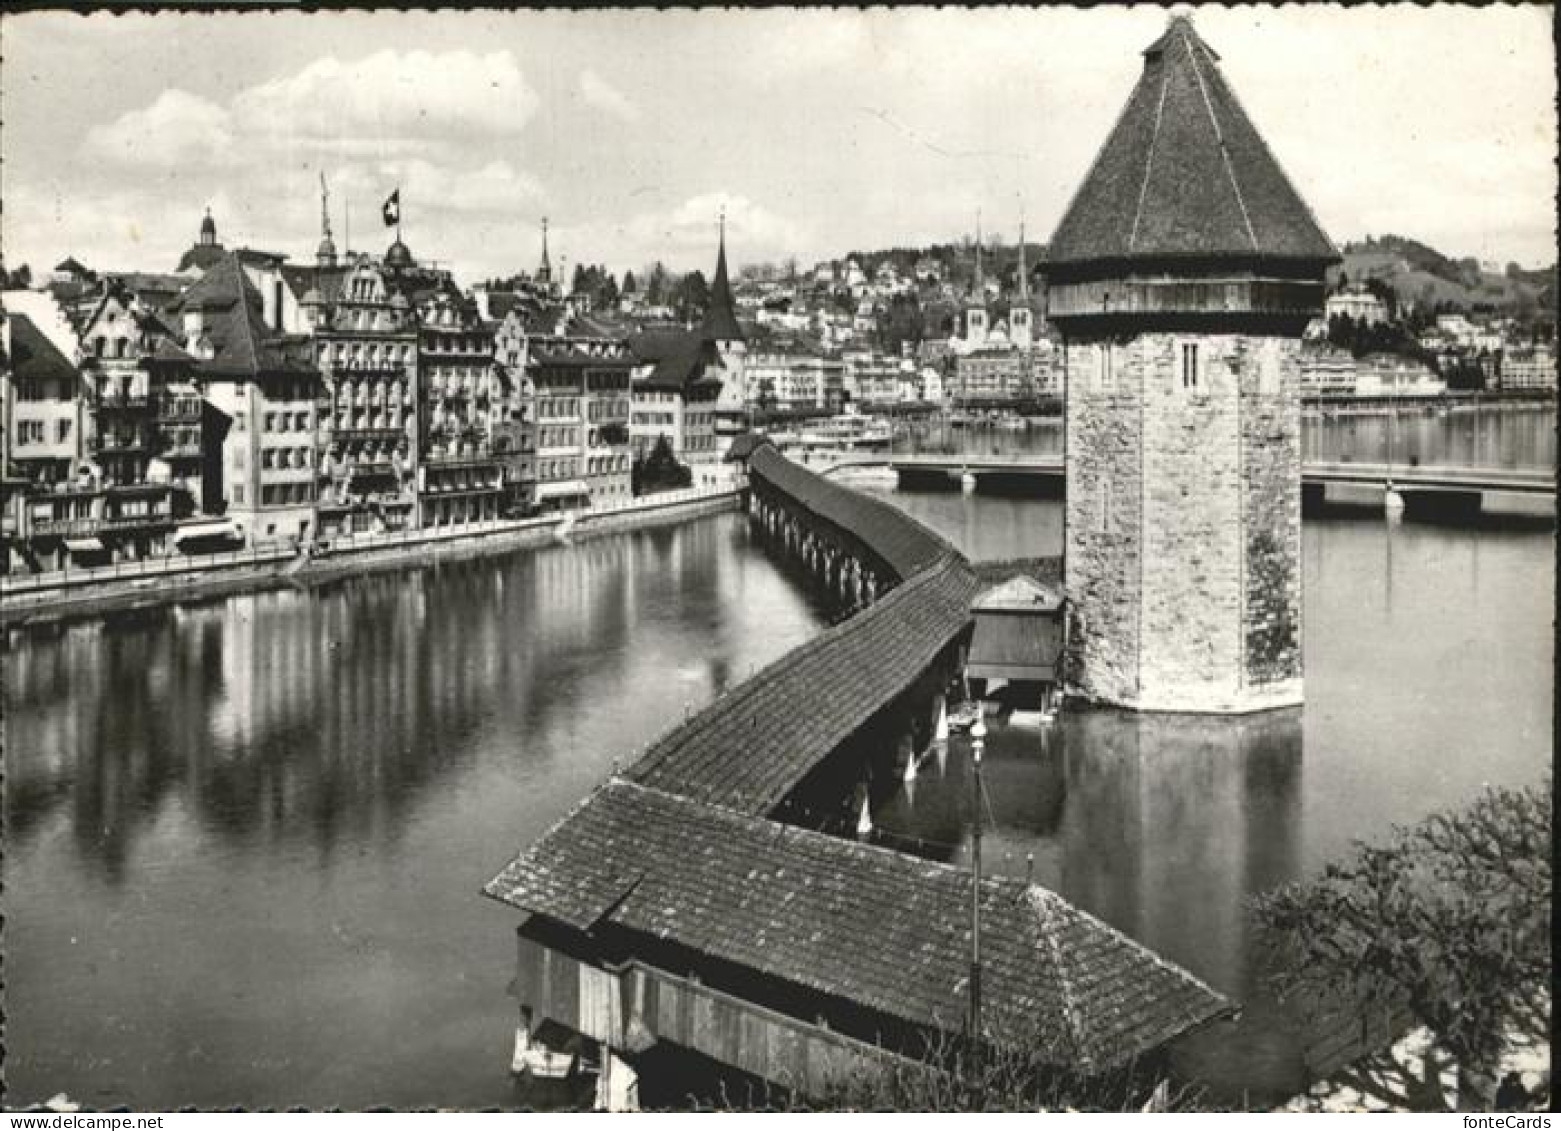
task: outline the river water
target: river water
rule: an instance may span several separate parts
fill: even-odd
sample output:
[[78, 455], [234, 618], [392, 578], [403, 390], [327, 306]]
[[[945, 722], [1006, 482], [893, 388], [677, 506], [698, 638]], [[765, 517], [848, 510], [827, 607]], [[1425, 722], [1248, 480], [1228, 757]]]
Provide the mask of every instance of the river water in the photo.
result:
[[[61, 1091], [94, 1106], [490, 1106], [517, 1102], [508, 1074], [514, 914], [478, 896], [480, 884], [661, 730], [821, 628], [825, 606], [762, 550], [739, 514], [721, 514], [678, 526], [477, 561], [9, 634], [5, 686], [5, 964], [9, 1103], [30, 1103]], [[1553, 539], [1549, 529], [1388, 526], [1377, 516], [1323, 517], [1304, 524], [1307, 704], [1303, 712], [1228, 723], [1083, 712], [1044, 732], [998, 726], [989, 741], [988, 866], [1045, 883], [1227, 991], [1247, 998], [1257, 984], [1240, 900], [1248, 893], [1315, 871], [1357, 839], [1470, 797], [1484, 782], [1533, 782], [1549, 764]], [[1056, 501], [888, 493], [979, 559], [1057, 552], [1061, 542]], [[1270, 1014], [1253, 1008], [1242, 1030], [1209, 1032], [1182, 1060], [1223, 1095], [1282, 1092], [1297, 1071], [1296, 1042]], [[885, 836], [956, 861], [968, 851], [968, 799], [959, 744], [878, 815]]]

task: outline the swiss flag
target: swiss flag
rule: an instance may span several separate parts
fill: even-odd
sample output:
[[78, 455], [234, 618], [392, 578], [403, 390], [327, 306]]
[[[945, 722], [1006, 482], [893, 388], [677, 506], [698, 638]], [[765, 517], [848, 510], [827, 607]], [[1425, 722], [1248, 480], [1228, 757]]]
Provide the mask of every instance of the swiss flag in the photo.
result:
[[400, 212], [399, 187], [387, 199], [382, 206], [382, 215], [384, 224], [388, 227], [399, 224]]

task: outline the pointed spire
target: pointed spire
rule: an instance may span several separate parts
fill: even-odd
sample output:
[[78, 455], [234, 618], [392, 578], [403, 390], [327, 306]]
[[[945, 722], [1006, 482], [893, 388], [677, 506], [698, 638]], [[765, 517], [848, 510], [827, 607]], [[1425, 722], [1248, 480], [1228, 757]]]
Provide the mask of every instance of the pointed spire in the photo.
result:
[[537, 274], [538, 281], [544, 283], [550, 282], [552, 273], [548, 245], [548, 218], [544, 216], [541, 222], [541, 259]]
[[735, 305], [730, 285], [725, 250], [725, 213], [723, 205], [719, 215], [719, 232], [718, 255], [715, 273], [710, 289], [710, 299], [702, 326], [702, 337], [708, 341], [743, 341], [743, 334], [735, 314]]
[[975, 255], [975, 263], [972, 290], [973, 295], [979, 300], [984, 297], [984, 275], [982, 253], [981, 213], [978, 208], [976, 218]]
[[323, 170], [319, 174], [321, 194], [321, 223], [322, 237], [317, 249], [317, 265], [322, 266], [335, 267], [337, 260], [336, 248], [332, 236], [329, 212], [329, 198], [328, 187]]
[[1022, 211], [1019, 230], [1018, 275], [1019, 305], [1028, 305], [1029, 297], [1028, 273], [1026, 259], [1026, 246], [1025, 221]]

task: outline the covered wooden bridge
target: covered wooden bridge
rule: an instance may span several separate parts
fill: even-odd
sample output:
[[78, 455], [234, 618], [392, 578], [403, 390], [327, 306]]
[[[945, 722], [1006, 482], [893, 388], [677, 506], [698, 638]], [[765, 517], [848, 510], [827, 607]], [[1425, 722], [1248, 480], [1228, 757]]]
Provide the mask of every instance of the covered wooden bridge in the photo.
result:
[[[985, 579], [948, 543], [897, 509], [811, 474], [762, 444], [748, 458], [752, 519], [836, 587], [847, 577], [855, 614], [790, 652], [668, 733], [490, 881], [484, 892], [522, 912], [515, 992], [521, 1004], [520, 1061], [526, 1062], [541, 1025], [547, 1020], [603, 1046], [599, 1100], [608, 1107], [633, 1104], [638, 1059], [660, 1043], [697, 1053], [814, 1097], [827, 1097], [832, 1080], [963, 1037], [969, 1001], [971, 876], [958, 869], [829, 834], [830, 823], [805, 816], [797, 798], [870, 796], [933, 740], [942, 694], [964, 664], [972, 627], [971, 603]], [[1009, 880], [987, 880], [981, 885], [983, 1041], [1041, 1049], [1047, 1062], [1076, 1072], [1099, 1072], [1151, 1054], [1174, 1037], [1231, 1010], [1229, 1002], [1205, 985], [1047, 890]]]

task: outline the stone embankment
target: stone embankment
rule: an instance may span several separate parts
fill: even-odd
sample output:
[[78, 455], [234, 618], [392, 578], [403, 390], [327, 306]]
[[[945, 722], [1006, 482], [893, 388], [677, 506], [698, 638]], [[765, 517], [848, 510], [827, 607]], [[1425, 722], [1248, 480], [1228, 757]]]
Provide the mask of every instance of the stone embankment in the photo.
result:
[[0, 626], [43, 623], [290, 586], [306, 587], [362, 574], [427, 566], [440, 562], [507, 553], [547, 545], [562, 538], [579, 538], [682, 521], [735, 508], [741, 496], [740, 485], [717, 489], [701, 488], [648, 495], [618, 506], [522, 520], [500, 520], [439, 529], [335, 538], [328, 548], [304, 555], [291, 545], [264, 546], [229, 553], [149, 559], [99, 568], [7, 577], [0, 582]]

